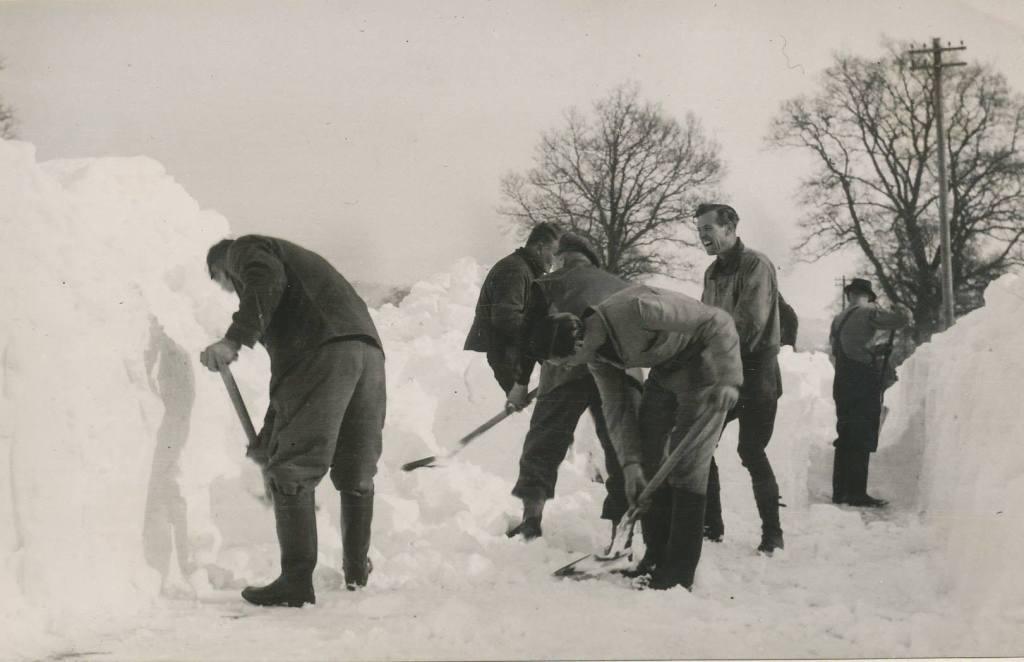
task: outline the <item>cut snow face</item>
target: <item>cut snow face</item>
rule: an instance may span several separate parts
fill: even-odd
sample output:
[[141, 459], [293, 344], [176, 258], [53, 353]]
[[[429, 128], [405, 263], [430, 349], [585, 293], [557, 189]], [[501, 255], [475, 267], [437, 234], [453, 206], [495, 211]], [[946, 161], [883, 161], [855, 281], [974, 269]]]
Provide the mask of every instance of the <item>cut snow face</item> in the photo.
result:
[[[871, 490], [895, 502], [886, 513], [864, 513], [829, 503], [834, 413], [831, 398], [832, 369], [826, 355], [782, 350], [784, 393], [769, 454], [783, 494], [786, 550], [770, 559], [753, 554], [760, 532], [748, 475], [736, 456], [736, 423], [727, 427], [717, 454], [723, 485], [725, 541], [705, 545], [694, 591], [637, 592], [622, 578], [584, 582], [555, 581], [551, 571], [608, 543], [609, 523], [601, 521], [603, 459], [589, 417], [584, 415], [544, 517], [544, 537], [528, 544], [504, 536], [521, 512], [510, 493], [530, 413], [514, 414], [442, 467], [401, 472], [402, 463], [451, 449], [460, 437], [502, 409], [504, 399], [482, 355], [461, 350], [485, 268], [469, 258], [414, 286], [398, 307], [387, 304], [372, 312], [387, 351], [388, 414], [378, 478], [370, 586], [357, 594], [341, 589], [338, 496], [327, 480], [317, 489], [320, 557], [315, 579], [319, 604], [299, 610], [259, 609], [243, 604], [237, 591], [277, 576], [278, 551], [257, 468], [244, 459], [245, 438], [219, 377], [198, 365], [198, 353], [225, 330], [237, 302], [208, 279], [203, 258], [209, 245], [230, 233], [225, 219], [200, 207], [158, 164], [145, 158], [36, 162], [31, 145], [0, 141], [0, 221], [5, 239], [0, 267], [6, 304], [0, 311], [0, 594], [0, 658], [36, 658], [51, 653], [99, 659], [378, 659], [793, 657], [1005, 655], [1024, 651], [1024, 592], [1013, 564], [1024, 530], [1020, 513], [1024, 452], [1011, 414], [1024, 377], [1013, 335], [1024, 321], [1022, 282], [1006, 278], [989, 288], [989, 303], [907, 361], [888, 400], [891, 410], [872, 469]], [[233, 369], [257, 429], [267, 404], [268, 360], [260, 349], [243, 351]]]

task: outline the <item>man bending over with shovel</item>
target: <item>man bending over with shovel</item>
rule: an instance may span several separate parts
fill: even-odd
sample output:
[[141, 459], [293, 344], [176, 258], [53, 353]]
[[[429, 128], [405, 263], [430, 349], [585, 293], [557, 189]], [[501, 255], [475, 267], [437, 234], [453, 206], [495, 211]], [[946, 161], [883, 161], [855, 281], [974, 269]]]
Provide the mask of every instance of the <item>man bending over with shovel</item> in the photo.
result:
[[251, 347], [258, 341], [266, 347], [271, 361], [270, 403], [258, 447], [250, 446], [248, 454], [262, 467], [272, 495], [281, 559], [281, 576], [268, 586], [244, 588], [242, 597], [255, 605], [296, 607], [315, 602], [312, 577], [317, 558], [314, 488], [328, 471], [340, 494], [344, 576], [349, 591], [365, 586], [371, 568], [368, 560], [374, 493], [373, 479], [382, 448], [382, 431], [385, 415], [385, 376], [383, 347], [365, 304], [345, 278], [320, 256], [285, 240], [253, 235], [216, 243], [206, 255], [210, 276], [228, 291], [238, 293], [240, 305], [224, 338], [203, 350], [200, 361], [213, 372], [234, 361], [242, 344]]
[[[573, 365], [587, 364], [596, 380], [613, 441], [622, 464], [627, 498], [633, 508], [627, 518], [643, 511], [642, 526], [647, 552], [637, 569], [641, 585], [656, 589], [692, 586], [701, 551], [708, 474], [724, 414], [735, 405], [743, 378], [737, 333], [730, 315], [682, 294], [636, 284], [615, 293], [585, 312], [582, 319], [567, 313], [552, 314], [532, 338], [532, 351], [552, 362]], [[630, 395], [631, 387], [622, 368], [651, 367], [638, 408]], [[717, 426], [706, 423], [711, 415], [718, 420]], [[696, 435], [696, 425], [704, 431]]]

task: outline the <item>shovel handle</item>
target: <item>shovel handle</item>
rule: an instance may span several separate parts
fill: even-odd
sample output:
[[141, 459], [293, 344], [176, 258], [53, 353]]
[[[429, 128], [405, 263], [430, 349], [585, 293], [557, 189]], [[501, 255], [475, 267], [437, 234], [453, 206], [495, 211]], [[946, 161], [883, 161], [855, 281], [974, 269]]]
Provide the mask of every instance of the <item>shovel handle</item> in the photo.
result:
[[[401, 467], [403, 471], [411, 471], [423, 467], [434, 466], [438, 461], [452, 457], [477, 438], [514, 413], [516, 411], [503, 410], [458, 440], [454, 449], [443, 454], [435, 456], [433, 455], [406, 463]], [[534, 388], [527, 395], [527, 403], [531, 403], [540, 389]]]
[[235, 410], [241, 424], [247, 436], [250, 446], [255, 447], [259, 445], [257, 434], [254, 428], [246, 407], [238, 388], [237, 384], [228, 365], [220, 365], [219, 371]]

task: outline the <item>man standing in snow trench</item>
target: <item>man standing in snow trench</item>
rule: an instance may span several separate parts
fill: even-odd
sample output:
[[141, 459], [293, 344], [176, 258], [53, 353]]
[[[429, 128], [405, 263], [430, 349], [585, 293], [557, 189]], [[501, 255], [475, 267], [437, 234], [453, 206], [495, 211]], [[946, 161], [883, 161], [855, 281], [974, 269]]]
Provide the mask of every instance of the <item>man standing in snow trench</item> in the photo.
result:
[[844, 290], [848, 305], [831, 323], [830, 340], [835, 371], [833, 393], [837, 416], [837, 438], [834, 442], [835, 449], [833, 475], [833, 503], [864, 507], [880, 507], [886, 505], [886, 501], [869, 496], [866, 491], [870, 454], [877, 449], [883, 393], [884, 364], [888, 357], [877, 356], [870, 347], [877, 330], [895, 330], [906, 326], [908, 319], [903, 313], [886, 311], [875, 303], [876, 297], [869, 281], [854, 277]]
[[[725, 412], [736, 404], [743, 378], [738, 337], [730, 315], [682, 294], [636, 284], [619, 291], [584, 312], [583, 319], [569, 313], [550, 315], [531, 341], [534, 355], [557, 364], [587, 365], [596, 379], [605, 415], [623, 472], [627, 499], [632, 506], [645, 486], [646, 478], [653, 477], [664, 460], [708, 409]], [[667, 483], [657, 490], [641, 523], [647, 551], [636, 572], [643, 577], [637, 584], [656, 589], [692, 586], [702, 547], [705, 500], [710, 463], [718, 437], [717, 430], [694, 440], [668, 476]], [[651, 367], [638, 408], [633, 384], [623, 368]]]
[[[769, 555], [784, 546], [779, 514], [779, 488], [766, 451], [774, 430], [778, 399], [782, 392], [781, 376], [777, 358], [780, 347], [779, 295], [775, 267], [765, 255], [746, 247], [736, 233], [739, 216], [731, 206], [722, 204], [700, 204], [695, 214], [698, 235], [707, 253], [716, 259], [705, 271], [702, 303], [724, 310], [732, 316], [739, 336], [744, 379], [737, 405], [727, 416], [726, 422], [739, 419], [738, 451], [742, 464], [750, 474], [756, 506], [762, 523], [762, 536], [757, 551]], [[712, 457], [708, 484], [705, 535], [710, 541], [720, 541], [724, 534], [718, 468]]]
[[516, 347], [530, 286], [533, 280], [548, 271], [553, 265], [559, 232], [553, 224], [539, 223], [531, 230], [525, 245], [496, 263], [485, 277], [476, 306], [474, 320], [464, 345], [464, 350], [485, 352], [495, 378], [503, 392], [507, 395], [515, 383], [515, 373], [517, 364]]
[[340, 492], [343, 565], [346, 586], [350, 591], [365, 586], [372, 567], [368, 559], [374, 496], [374, 477], [381, 452], [386, 396], [383, 346], [363, 300], [341, 274], [319, 255], [287, 241], [264, 236], [251, 235], [221, 241], [210, 248], [206, 259], [210, 276], [227, 291], [238, 293], [240, 305], [224, 338], [203, 350], [200, 361], [213, 372], [235, 360], [242, 344], [251, 347], [258, 341], [266, 347], [271, 361], [270, 403], [257, 446], [246, 453], [261, 465], [271, 488], [281, 559], [281, 575], [268, 586], [244, 588], [242, 598], [256, 605], [298, 607], [315, 601], [312, 578], [317, 559], [314, 489], [329, 469], [332, 482]]
[[[558, 469], [573, 441], [575, 429], [583, 412], [589, 409], [604, 455], [607, 474], [605, 485], [607, 492], [601, 516], [616, 525], [627, 509], [621, 470], [602, 411], [601, 397], [593, 377], [585, 366], [558, 366], [544, 362], [541, 369], [539, 392], [521, 455], [519, 477], [511, 493], [523, 501], [523, 521], [508, 533], [529, 540], [541, 535], [541, 519], [546, 500], [554, 498]], [[561, 268], [534, 281], [530, 291], [517, 351], [520, 358], [516, 374], [516, 383], [509, 394], [508, 407], [519, 411], [527, 405], [527, 390], [535, 363], [529, 340], [550, 313], [565, 312], [581, 316], [586, 308], [599, 303], [611, 294], [630, 286], [626, 281], [601, 269], [601, 262], [597, 252], [586, 239], [568, 231], [559, 238], [557, 254], [564, 260]], [[637, 399], [640, 391], [642, 375], [638, 369], [633, 376]]]

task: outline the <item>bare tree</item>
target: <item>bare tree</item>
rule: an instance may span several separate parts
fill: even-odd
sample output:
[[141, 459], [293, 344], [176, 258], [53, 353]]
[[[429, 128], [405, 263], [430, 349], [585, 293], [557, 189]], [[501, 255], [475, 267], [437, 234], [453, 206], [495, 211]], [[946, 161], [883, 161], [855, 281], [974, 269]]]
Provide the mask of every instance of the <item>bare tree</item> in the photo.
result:
[[606, 268], [627, 278], [652, 273], [664, 273], [685, 265], [673, 246], [695, 246], [689, 222], [697, 202], [710, 198], [723, 173], [718, 146], [705, 135], [697, 118], [689, 113], [682, 124], [664, 114], [659, 106], [640, 100], [636, 85], [623, 85], [594, 104], [592, 117], [587, 117], [575, 109], [567, 111], [565, 127], [543, 135], [536, 152], [534, 167], [525, 173], [511, 173], [502, 179], [502, 192], [506, 203], [499, 211], [525, 230], [540, 222], [552, 222], [589, 238], [604, 256]]
[[[784, 101], [767, 141], [777, 147], [796, 147], [814, 156], [815, 172], [801, 182], [801, 198], [809, 213], [802, 221], [803, 237], [796, 249], [803, 258], [814, 260], [850, 246], [859, 249], [888, 299], [906, 306], [913, 312], [915, 339], [925, 341], [939, 325], [941, 289], [935, 110], [932, 101], [932, 80], [927, 70], [913, 70], [904, 45], [890, 44], [881, 60], [838, 54], [824, 74], [817, 94]], [[987, 66], [973, 65], [945, 71], [945, 104], [949, 173], [952, 273], [958, 315], [982, 305], [983, 289], [993, 280], [1024, 261], [1021, 239], [1024, 234], [1024, 167], [1018, 149], [1024, 123], [1024, 100], [1011, 92], [1004, 77]]]
[[[0, 139], [11, 139], [16, 137], [16, 122], [13, 109], [0, 98]], [[3, 71], [5, 65], [4, 60], [0, 57], [0, 71]]]

